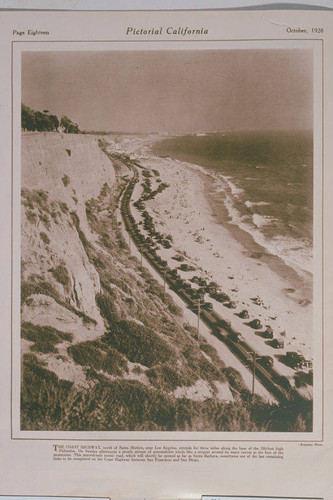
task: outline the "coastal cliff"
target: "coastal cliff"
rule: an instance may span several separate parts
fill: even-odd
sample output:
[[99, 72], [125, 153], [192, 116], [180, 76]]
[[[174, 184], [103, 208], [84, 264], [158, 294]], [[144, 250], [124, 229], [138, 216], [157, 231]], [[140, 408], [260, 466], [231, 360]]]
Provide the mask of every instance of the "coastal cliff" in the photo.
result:
[[[37, 134], [22, 135], [22, 216], [21, 220], [22, 236], [21, 246], [22, 252], [22, 278], [23, 296], [31, 281], [46, 283], [60, 296], [63, 302], [93, 320], [85, 333], [81, 332], [81, 336], [97, 336], [103, 332], [104, 324], [95, 301], [96, 294], [100, 292], [100, 281], [98, 273], [88, 258], [75, 223], [79, 221], [80, 229], [88, 239], [93, 241], [95, 237], [90, 230], [86, 214], [86, 202], [91, 198], [97, 197], [105, 182], [113, 189], [115, 185], [115, 175], [110, 163], [100, 150], [96, 138], [83, 135]], [[30, 321], [43, 315], [52, 327], [63, 323], [59, 317], [59, 307], [66, 307], [49, 298], [47, 305], [40, 294], [34, 294], [33, 308], [25, 303], [22, 313], [22, 321]]]

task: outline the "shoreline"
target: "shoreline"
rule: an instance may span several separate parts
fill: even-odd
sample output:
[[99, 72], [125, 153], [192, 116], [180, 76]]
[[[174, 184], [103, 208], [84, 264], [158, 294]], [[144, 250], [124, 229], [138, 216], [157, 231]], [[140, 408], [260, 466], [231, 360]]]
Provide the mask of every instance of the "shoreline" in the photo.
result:
[[312, 302], [313, 298], [311, 285], [312, 279], [312, 274], [302, 269], [302, 276], [290, 265], [284, 261], [281, 257], [272, 253], [253, 238], [250, 233], [231, 221], [225, 219], [229, 217], [224, 206], [224, 214], [220, 214], [223, 209], [221, 206], [214, 207], [214, 200], [218, 195], [209, 181], [205, 180], [205, 190], [206, 198], [210, 205], [211, 215], [215, 222], [224, 226], [229, 231], [231, 236], [241, 243], [246, 251], [246, 255], [252, 259], [257, 260], [266, 265], [275, 273], [291, 282], [292, 286], [286, 289], [294, 289], [293, 297], [296, 301], [301, 300]]
[[[261, 252], [282, 261], [285, 267], [289, 269], [301, 279], [311, 284], [308, 288], [312, 288], [312, 247], [304, 247], [304, 256], [290, 251], [305, 243], [301, 240], [308, 240], [310, 236], [305, 233], [301, 236], [295, 237], [289, 236], [280, 231], [272, 233], [266, 226], [266, 222], [274, 218], [273, 213], [264, 215], [260, 212], [252, 212], [252, 225], [245, 219], [251, 218], [251, 212], [247, 214], [237, 207], [237, 203], [245, 204], [247, 208], [263, 205], [272, 205], [268, 200], [249, 201], [252, 192], [247, 193], [248, 201], [238, 199], [240, 195], [246, 194], [246, 189], [234, 181], [232, 172], [222, 173], [218, 168], [218, 161], [207, 158], [199, 157], [190, 153], [176, 152], [176, 156], [173, 157], [171, 152], [167, 157], [163, 155], [163, 144], [160, 149], [158, 144], [166, 142], [163, 137], [159, 140], [155, 140], [148, 152], [156, 157], [172, 159], [185, 165], [197, 172], [202, 173], [208, 187], [207, 198], [211, 205], [212, 212], [219, 222], [230, 228], [237, 228], [250, 237], [253, 246], [260, 247]], [[223, 200], [223, 215], [215, 214], [222, 205], [221, 196]], [[212, 205], [213, 199], [218, 201], [218, 207]], [[280, 248], [274, 248], [277, 243], [281, 243]], [[270, 236], [266, 237], [267, 229]], [[176, 137], [170, 137], [171, 142]], [[223, 164], [224, 158], [219, 161]], [[260, 228], [266, 229], [262, 232]], [[293, 227], [289, 222], [288, 226]], [[231, 160], [226, 161], [230, 164]], [[264, 168], [259, 166], [255, 168]]]

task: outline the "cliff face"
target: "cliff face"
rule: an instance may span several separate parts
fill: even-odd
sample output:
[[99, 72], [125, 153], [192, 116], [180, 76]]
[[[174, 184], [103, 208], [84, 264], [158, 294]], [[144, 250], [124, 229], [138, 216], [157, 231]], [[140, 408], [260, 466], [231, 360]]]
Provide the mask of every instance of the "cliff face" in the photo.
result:
[[[48, 284], [49, 289], [54, 289], [59, 299], [57, 303], [51, 296], [46, 300], [41, 293], [33, 294], [30, 301], [23, 306], [22, 321], [36, 321], [55, 326], [80, 330], [74, 338], [93, 337], [103, 333], [104, 324], [94, 298], [100, 291], [100, 282], [98, 273], [88, 258], [75, 223], [79, 220], [80, 227], [87, 239], [94, 240], [95, 236], [91, 233], [86, 215], [86, 203], [89, 199], [97, 197], [106, 182], [111, 188], [115, 186], [115, 174], [111, 163], [101, 151], [95, 137], [83, 135], [49, 134], [22, 134], [22, 212], [21, 221], [22, 281], [26, 286], [35, 285], [37, 292], [42, 290], [40, 283]], [[61, 301], [94, 320], [82, 326], [81, 317], [60, 304]]]

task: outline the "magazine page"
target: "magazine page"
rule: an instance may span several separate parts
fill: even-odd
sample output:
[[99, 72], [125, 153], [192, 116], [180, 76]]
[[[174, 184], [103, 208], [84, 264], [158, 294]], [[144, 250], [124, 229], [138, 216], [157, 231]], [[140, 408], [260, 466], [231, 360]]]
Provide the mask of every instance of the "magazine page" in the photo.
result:
[[1, 354], [1, 493], [11, 495], [109, 496], [115, 498], [195, 498], [210, 494], [288, 498], [330, 498], [332, 455], [331, 401], [332, 383], [330, 323], [332, 294], [330, 289], [332, 153], [332, 12], [280, 11], [79, 12], [1, 12], [1, 158], [2, 298], [0, 307], [3, 339]]

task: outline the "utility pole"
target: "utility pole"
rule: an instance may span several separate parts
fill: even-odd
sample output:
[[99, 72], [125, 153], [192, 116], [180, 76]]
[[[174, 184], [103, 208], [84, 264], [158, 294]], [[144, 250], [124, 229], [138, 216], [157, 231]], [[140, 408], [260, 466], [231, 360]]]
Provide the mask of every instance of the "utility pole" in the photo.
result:
[[191, 310], [196, 314], [197, 314], [197, 340], [199, 340], [200, 336], [200, 323], [202, 300], [204, 300], [204, 295], [199, 295], [199, 294], [194, 297], [193, 300], [193, 306], [190, 307]]
[[198, 296], [197, 303], [197, 337], [198, 341], [200, 337], [199, 331], [200, 333], [200, 323], [201, 307], [201, 303], [202, 297], [200, 296]]
[[165, 266], [163, 273], [164, 288], [163, 289], [163, 299], [165, 303], [166, 286], [166, 278], [167, 270], [167, 266]]
[[250, 357], [247, 358], [248, 360], [252, 362], [252, 371], [253, 375], [252, 382], [252, 398], [254, 394], [255, 376], [256, 370], [256, 366], [257, 360], [262, 358], [262, 356], [259, 356], [253, 351]]
[[140, 268], [142, 271], [143, 263], [142, 247], [142, 246], [141, 242], [140, 244], [139, 242], [137, 245], [140, 255]]
[[252, 396], [254, 395], [254, 391], [255, 375], [256, 364], [257, 358], [255, 352], [253, 352], [253, 371], [252, 388]]

